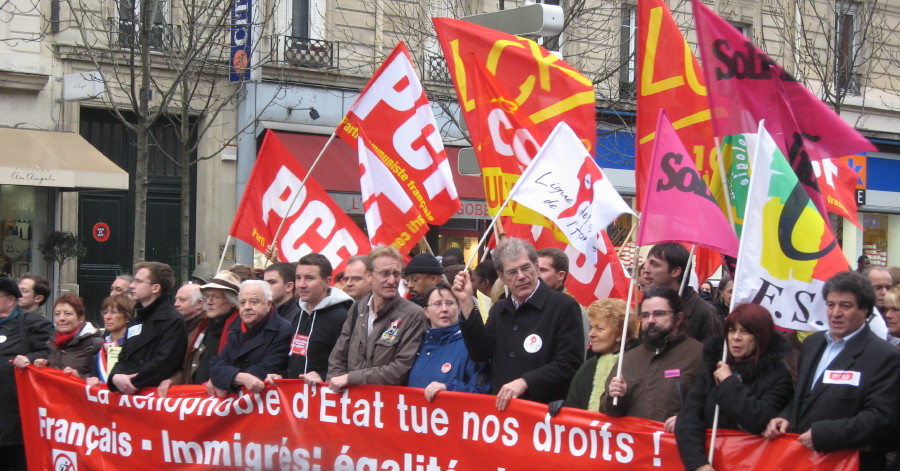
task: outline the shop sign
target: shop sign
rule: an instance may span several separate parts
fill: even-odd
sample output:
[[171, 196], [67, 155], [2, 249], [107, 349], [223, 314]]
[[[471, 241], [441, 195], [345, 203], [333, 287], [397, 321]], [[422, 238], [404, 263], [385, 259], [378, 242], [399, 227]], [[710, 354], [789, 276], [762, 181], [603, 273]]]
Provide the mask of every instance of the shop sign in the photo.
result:
[[[483, 219], [487, 220], [491, 218], [488, 212], [485, 200], [461, 199], [461, 206], [452, 218], [477, 219]], [[362, 199], [360, 194], [329, 192], [329, 194], [338, 205], [348, 214], [364, 214], [363, 204]]]

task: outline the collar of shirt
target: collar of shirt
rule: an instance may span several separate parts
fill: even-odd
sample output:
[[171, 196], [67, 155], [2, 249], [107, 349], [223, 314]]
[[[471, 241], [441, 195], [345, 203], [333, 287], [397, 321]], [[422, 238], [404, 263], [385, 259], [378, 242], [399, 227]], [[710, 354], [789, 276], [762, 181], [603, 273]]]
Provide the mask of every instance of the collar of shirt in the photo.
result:
[[529, 300], [535, 293], [540, 285], [541, 281], [538, 281], [535, 288], [529, 296], [521, 303], [520, 303], [516, 300], [514, 296], [510, 296], [510, 298], [516, 310], [520, 307], [521, 304], [523, 304]]

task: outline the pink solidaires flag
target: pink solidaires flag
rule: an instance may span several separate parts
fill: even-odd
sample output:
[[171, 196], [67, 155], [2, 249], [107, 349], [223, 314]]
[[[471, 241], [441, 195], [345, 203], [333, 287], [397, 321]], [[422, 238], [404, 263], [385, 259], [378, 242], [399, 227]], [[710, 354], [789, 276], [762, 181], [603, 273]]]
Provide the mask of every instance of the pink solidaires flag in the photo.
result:
[[708, 248], [733, 257], [737, 257], [739, 242], [734, 231], [722, 212], [713, 196], [697, 170], [692, 157], [679, 138], [664, 110], [660, 110], [645, 197], [645, 204], [638, 232], [637, 245], [646, 245], [670, 242], [685, 242]]

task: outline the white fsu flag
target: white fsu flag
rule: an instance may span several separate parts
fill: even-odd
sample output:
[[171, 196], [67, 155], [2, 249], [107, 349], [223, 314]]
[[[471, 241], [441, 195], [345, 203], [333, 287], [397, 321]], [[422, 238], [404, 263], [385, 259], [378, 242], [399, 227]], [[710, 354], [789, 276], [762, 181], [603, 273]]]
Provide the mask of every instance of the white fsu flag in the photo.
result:
[[616, 191], [575, 133], [565, 122], [560, 122], [511, 190], [511, 199], [551, 219], [567, 237], [570, 245], [583, 253], [592, 261], [596, 261], [600, 233], [620, 215], [626, 213], [633, 214], [632, 210]]

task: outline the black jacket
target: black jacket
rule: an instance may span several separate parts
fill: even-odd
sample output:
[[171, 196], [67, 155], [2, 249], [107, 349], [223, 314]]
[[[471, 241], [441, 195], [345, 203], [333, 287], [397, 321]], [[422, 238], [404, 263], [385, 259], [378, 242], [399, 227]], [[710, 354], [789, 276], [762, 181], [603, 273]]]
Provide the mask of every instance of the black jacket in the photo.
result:
[[780, 415], [790, 422], [789, 432], [801, 434], [811, 429], [813, 446], [816, 451], [862, 448], [872, 445], [872, 451], [861, 451], [860, 456], [860, 469], [884, 469], [884, 450], [896, 447], [898, 422], [900, 414], [900, 354], [895, 347], [872, 333], [866, 324], [863, 330], [848, 341], [844, 349], [824, 371], [845, 372], [858, 375], [858, 384], [824, 384], [821, 379], [811, 388], [817, 364], [826, 346], [825, 332], [818, 332], [805, 339], [800, 353], [797, 389], [792, 402]]
[[[48, 342], [53, 334], [53, 325], [46, 318], [36, 313], [18, 313], [20, 309], [16, 306], [10, 316], [16, 315], [16, 317], [0, 325], [0, 336], [4, 336], [5, 340], [0, 343], [0, 446], [21, 444], [22, 440], [16, 383], [14, 373], [14, 367], [10, 361], [20, 354], [26, 355], [32, 362], [39, 358], [46, 358], [49, 354]], [[26, 338], [23, 340], [23, 331]]]
[[708, 463], [706, 445], [706, 430], [712, 426], [716, 405], [720, 405], [719, 428], [745, 431], [756, 434], [761, 434], [770, 420], [790, 401], [794, 391], [790, 373], [783, 360], [790, 351], [790, 346], [783, 336], [774, 334], [770, 345], [755, 365], [749, 362], [741, 362], [731, 365], [733, 373], [741, 375], [739, 379], [733, 375], [716, 386], [713, 375], [717, 362], [721, 361], [724, 342], [723, 337], [713, 337], [703, 346], [704, 368], [690, 392], [676, 422], [676, 439], [685, 469], [692, 470]]
[[186, 327], [183, 318], [168, 301], [164, 294], [145, 307], [138, 304], [135, 310], [135, 316], [129, 321], [126, 333], [126, 338], [119, 358], [109, 375], [108, 387], [110, 391], [119, 392], [113, 381], [114, 374], [138, 374], [130, 380], [135, 388], [154, 387], [180, 370], [185, 356], [187, 340]]
[[285, 368], [287, 361], [287, 355], [290, 345], [290, 323], [272, 310], [264, 320], [265, 324], [262, 331], [245, 342], [241, 340], [242, 333], [241, 328], [242, 324], [241, 320], [236, 320], [229, 329], [227, 342], [221, 353], [210, 360], [209, 371], [210, 379], [215, 386], [221, 389], [237, 392], [240, 388], [234, 385], [234, 378], [240, 372], [250, 373], [263, 381], [269, 373], [279, 373]]
[[225, 331], [226, 327], [241, 323], [238, 316], [238, 312], [236, 309], [226, 315], [224, 315], [214, 318], [209, 318], [206, 331], [203, 340], [203, 351], [200, 356], [198, 365], [191, 378], [191, 384], [202, 384], [210, 379], [209, 367], [211, 359], [219, 354], [221, 345], [222, 336]]
[[[302, 301], [296, 302], [298, 314], [291, 325], [292, 342], [286, 378], [296, 379], [301, 374], [314, 371], [318, 373], [322, 379], [327, 378], [328, 366], [330, 354], [341, 334], [342, 327], [348, 316], [348, 311], [353, 304], [354, 300], [340, 289], [330, 287], [327, 296], [323, 299], [312, 309]], [[306, 337], [306, 348], [304, 352], [301, 346], [302, 337]]]
[[[492, 393], [496, 394], [503, 385], [518, 378], [523, 378], [529, 387], [520, 398], [545, 403], [565, 398], [570, 384], [584, 357], [584, 337], [580, 307], [572, 297], [552, 290], [544, 282], [539, 282], [539, 286], [531, 298], [516, 309], [511, 299], [500, 300], [492, 306], [487, 322], [483, 325], [480, 313], [474, 311], [461, 324], [464, 340], [472, 361], [483, 361], [492, 360], [494, 373]], [[528, 339], [530, 348], [525, 348]]]

